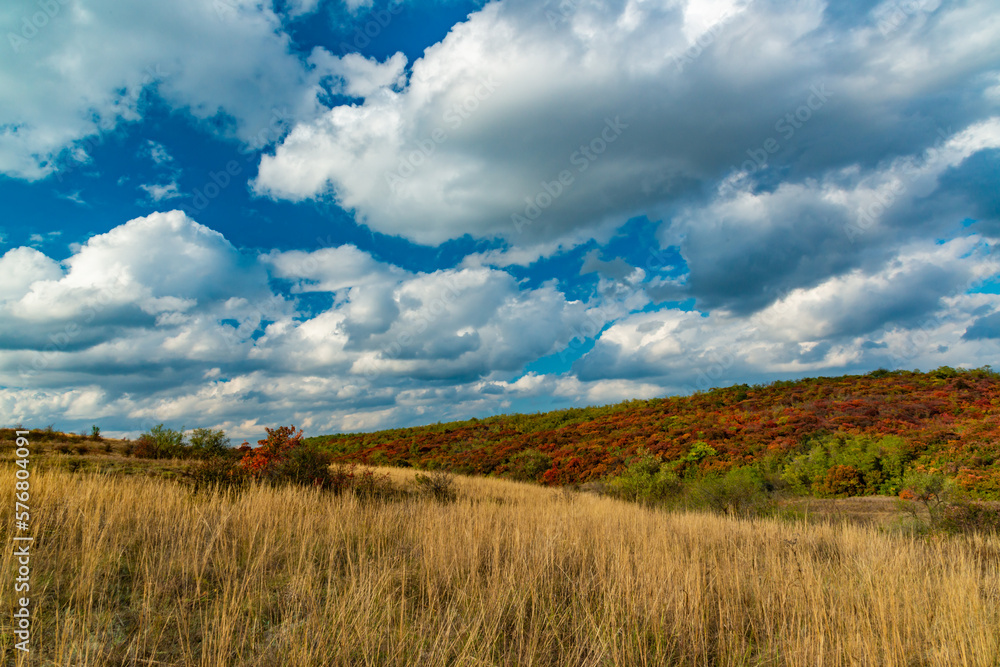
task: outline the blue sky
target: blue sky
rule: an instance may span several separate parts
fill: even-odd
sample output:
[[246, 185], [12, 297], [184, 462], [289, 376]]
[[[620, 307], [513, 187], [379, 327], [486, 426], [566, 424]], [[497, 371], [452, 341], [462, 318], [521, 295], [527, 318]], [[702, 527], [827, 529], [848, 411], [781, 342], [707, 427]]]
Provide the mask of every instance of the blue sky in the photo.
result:
[[992, 3], [924, 0], [825, 4], [817, 1], [502, 0], [498, 2], [343, 0], [182, 0], [168, 5], [104, 0], [14, 0], [0, 8], [5, 38], [0, 50], [0, 353], [0, 414], [8, 423], [133, 434], [155, 424], [220, 427], [236, 437], [255, 437], [267, 426], [294, 423], [313, 433], [370, 429], [683, 393], [727, 384], [893, 368], [978, 366], [995, 361], [1000, 328], [996, 242], [1000, 228], [1000, 21]]

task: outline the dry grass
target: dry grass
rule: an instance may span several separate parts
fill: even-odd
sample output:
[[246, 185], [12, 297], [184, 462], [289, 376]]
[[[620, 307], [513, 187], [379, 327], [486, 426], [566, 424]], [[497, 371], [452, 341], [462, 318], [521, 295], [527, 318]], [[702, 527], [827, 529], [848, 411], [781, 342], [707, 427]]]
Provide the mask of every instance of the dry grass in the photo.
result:
[[[671, 665], [996, 665], [1000, 659], [1000, 542], [995, 538], [913, 538], [864, 526], [747, 521], [697, 514], [669, 514], [594, 496], [493, 480], [459, 479], [459, 500], [448, 504], [417, 497], [386, 503], [320, 495], [306, 490], [256, 488], [239, 497], [193, 494], [167, 479], [75, 474], [53, 469], [33, 475], [32, 520], [36, 538], [31, 585], [35, 622], [33, 665]], [[13, 558], [6, 547], [0, 561], [4, 573], [2, 661], [10, 665], [13, 654], [10, 636]], [[13, 468], [0, 469], [3, 541], [11, 544]]]

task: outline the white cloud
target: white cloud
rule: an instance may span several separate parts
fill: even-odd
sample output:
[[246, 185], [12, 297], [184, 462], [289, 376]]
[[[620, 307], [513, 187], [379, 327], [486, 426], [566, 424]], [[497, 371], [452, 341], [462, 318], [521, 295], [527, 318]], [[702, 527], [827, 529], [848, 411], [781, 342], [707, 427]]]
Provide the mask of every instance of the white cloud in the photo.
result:
[[164, 184], [142, 184], [138, 187], [146, 192], [150, 200], [155, 203], [183, 196], [180, 191], [176, 182], [171, 182]]
[[28, 291], [32, 285], [38, 282], [59, 280], [63, 274], [59, 264], [33, 248], [21, 247], [7, 251], [0, 259], [0, 301], [6, 301], [23, 297]]
[[262, 261], [267, 264], [275, 277], [293, 282], [292, 292], [336, 292], [347, 288], [395, 280], [405, 272], [397, 268], [377, 262], [372, 256], [350, 244], [311, 252], [297, 251], [273, 251], [261, 257]]
[[[826, 4], [810, 1], [788, 6], [760, 0], [747, 5], [650, 2], [578, 3], [552, 17], [553, 7], [519, 0], [489, 4], [414, 61], [407, 85], [397, 92], [385, 89], [358, 105], [336, 107], [314, 121], [298, 124], [271, 156], [263, 157], [255, 184], [259, 193], [294, 201], [329, 196], [375, 230], [431, 244], [468, 234], [476, 237], [503, 236], [520, 246], [550, 243], [649, 211], [666, 215], [737, 170], [771, 137], [779, 148], [754, 180], [780, 173], [795, 184], [932, 143], [935, 125], [965, 127], [984, 117], [1000, 47], [1000, 21], [985, 1], [927, 10], [936, 20], [916, 21], [887, 40], [870, 17], [861, 16], [854, 24], [832, 22]], [[918, 100], [938, 100], [921, 106], [922, 117], [907, 125], [904, 119]], [[515, 225], [514, 214], [532, 221]], [[557, 182], [564, 171], [568, 185]]]
[[1000, 272], [1000, 265], [981, 238], [972, 236], [940, 244], [926, 242], [903, 248], [893, 260], [873, 271], [856, 270], [843, 276], [830, 278], [811, 288], [792, 290], [769, 307], [748, 317], [720, 311], [706, 313], [668, 309], [657, 312], [635, 313], [619, 320], [605, 331], [592, 349], [574, 365], [574, 372], [585, 382], [631, 378], [656, 382], [667, 391], [691, 391], [733, 382], [826, 372], [836, 373], [879, 366], [932, 368], [940, 365], [985, 364], [997, 350], [996, 341], [965, 341], [962, 336], [977, 316], [1000, 306], [997, 296], [966, 293], [979, 282]]
[[[33, 16], [39, 15], [39, 5], [31, 0], [14, 0], [0, 5], [0, 24], [14, 28], [9, 34], [17, 37], [0, 60], [0, 77], [4, 82], [5, 103], [0, 111], [0, 173], [31, 180], [42, 178], [56, 170], [59, 160], [84, 163], [97, 140], [83, 140], [142, 117], [141, 93], [153, 89], [173, 108], [188, 111], [199, 119], [209, 119], [223, 113], [234, 119], [228, 133], [257, 148], [280, 138], [281, 125], [313, 117], [321, 108], [316, 98], [321, 70], [311, 70], [290, 51], [290, 39], [269, 4], [250, 0], [182, 0], [165, 5], [132, 1], [92, 0], [88, 2], [52, 3], [57, 9], [42, 27], [29, 29]], [[153, 146], [149, 156], [159, 162], [169, 156], [161, 146]]]
[[398, 52], [381, 64], [375, 58], [367, 58], [357, 53], [349, 53], [340, 58], [323, 49], [315, 49], [309, 60], [311, 65], [327, 72], [339, 82], [334, 89], [338, 92], [354, 97], [366, 98], [383, 89], [394, 89], [406, 82], [404, 72], [407, 62], [405, 55]]
[[168, 165], [173, 162], [173, 158], [170, 154], [166, 147], [159, 143], [148, 139], [142, 148], [141, 153], [148, 157], [155, 165], [160, 166]]
[[[485, 400], [474, 387], [483, 378], [513, 378], [533, 359], [563, 349], [587, 315], [582, 303], [569, 301], [551, 285], [525, 290], [506, 272], [481, 267], [414, 274], [380, 262], [351, 245], [311, 252], [274, 252], [252, 258], [240, 253], [220, 235], [175, 211], [138, 218], [89, 240], [64, 262], [65, 269], [32, 248], [10, 250], [0, 261], [17, 279], [0, 283], [0, 385], [0, 406], [19, 419], [51, 421], [60, 409], [67, 419], [111, 417], [119, 422], [149, 425], [174, 418], [246, 429], [290, 419], [319, 428], [365, 421], [362, 412], [388, 413], [397, 421], [429, 409], [428, 385], [436, 385], [465, 396], [463, 409], [503, 399], [490, 394]], [[295, 293], [330, 291], [336, 297], [329, 308], [314, 314], [297, 311], [293, 301], [271, 291], [266, 271], [275, 279], [291, 282]]]

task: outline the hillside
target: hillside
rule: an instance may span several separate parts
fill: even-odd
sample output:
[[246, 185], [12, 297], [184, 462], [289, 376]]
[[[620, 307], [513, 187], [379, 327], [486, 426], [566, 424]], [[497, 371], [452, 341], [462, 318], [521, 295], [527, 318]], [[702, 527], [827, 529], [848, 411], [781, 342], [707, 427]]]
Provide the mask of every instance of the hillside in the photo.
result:
[[442, 468], [460, 473], [530, 479], [551, 485], [578, 484], [608, 479], [648, 453], [663, 460], [682, 477], [709, 475], [747, 466], [799, 492], [822, 492], [831, 470], [838, 466], [857, 476], [837, 495], [896, 494], [904, 471], [941, 471], [976, 496], [1000, 499], [1000, 375], [989, 368], [960, 370], [944, 367], [927, 373], [879, 370], [862, 376], [824, 377], [751, 386], [739, 385], [681, 397], [631, 401], [611, 406], [567, 410], [529, 415], [519, 414], [371, 433], [328, 435], [309, 439], [333, 452], [339, 460], [405, 467]]

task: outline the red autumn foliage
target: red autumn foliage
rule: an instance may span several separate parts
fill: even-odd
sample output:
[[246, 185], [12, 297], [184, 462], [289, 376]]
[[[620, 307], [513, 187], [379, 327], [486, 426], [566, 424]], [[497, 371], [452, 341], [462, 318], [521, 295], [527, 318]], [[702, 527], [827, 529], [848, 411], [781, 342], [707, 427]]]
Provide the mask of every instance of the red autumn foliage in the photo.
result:
[[613, 406], [573, 409], [534, 415], [503, 415], [485, 419], [368, 433], [313, 438], [340, 461], [443, 469], [470, 474], [509, 474], [514, 456], [527, 450], [539, 452], [551, 459], [551, 467], [538, 475], [541, 482], [554, 485], [588, 482], [620, 472], [641, 450], [669, 461], [683, 459], [698, 441], [715, 450], [716, 454], [687, 464], [703, 471], [723, 471], [771, 457], [785, 458], [808, 450], [811, 440], [824, 435], [879, 437], [892, 434], [903, 439], [917, 464], [940, 467], [954, 465], [956, 480], [965, 488], [984, 497], [1000, 497], [1000, 377], [989, 369], [962, 370], [944, 368], [929, 372], [879, 371], [867, 375], [782, 381], [765, 386], [738, 385], [687, 396], [628, 402]]
[[250, 474], [258, 477], [265, 476], [287, 460], [293, 449], [302, 445], [302, 430], [296, 431], [294, 426], [284, 426], [274, 429], [265, 428], [268, 437], [258, 441], [258, 447], [250, 449], [246, 442], [240, 448], [244, 453], [239, 465]]

